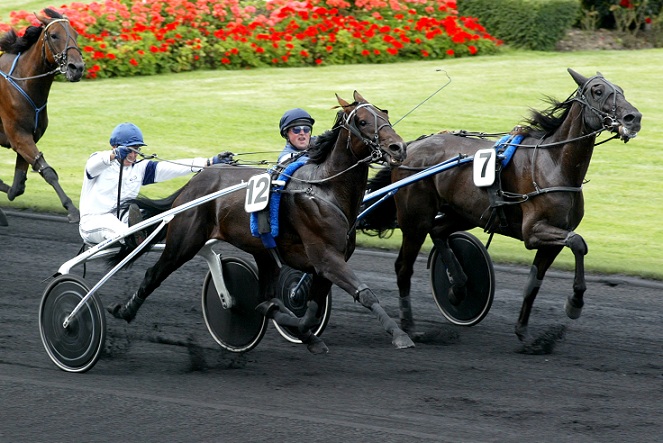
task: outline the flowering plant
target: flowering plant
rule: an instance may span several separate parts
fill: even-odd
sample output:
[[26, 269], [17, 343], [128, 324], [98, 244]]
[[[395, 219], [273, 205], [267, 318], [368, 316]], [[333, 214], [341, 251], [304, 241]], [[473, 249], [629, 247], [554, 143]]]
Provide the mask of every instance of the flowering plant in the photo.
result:
[[[236, 69], [266, 66], [292, 66], [357, 63], [385, 63], [413, 59], [436, 59], [494, 53], [502, 43], [490, 35], [474, 18], [458, 16], [455, 0], [268, 0], [264, 1], [216, 0], [104, 0], [87, 4], [75, 2], [57, 9], [71, 20], [71, 24], [80, 33], [79, 42], [88, 66], [87, 78], [104, 78], [118, 76], [143, 75], [201, 69]], [[10, 22], [0, 26], [0, 31], [36, 23], [34, 15], [25, 11], [10, 13]]]

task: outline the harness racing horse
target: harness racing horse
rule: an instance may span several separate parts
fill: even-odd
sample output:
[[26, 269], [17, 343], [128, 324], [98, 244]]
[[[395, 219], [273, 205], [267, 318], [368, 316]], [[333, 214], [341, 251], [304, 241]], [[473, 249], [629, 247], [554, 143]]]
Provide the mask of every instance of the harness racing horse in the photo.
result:
[[[414, 347], [414, 343], [385, 312], [371, 289], [359, 280], [347, 263], [355, 248], [355, 224], [367, 183], [369, 163], [386, 160], [393, 166], [401, 163], [405, 157], [405, 143], [392, 127], [385, 112], [370, 104], [355, 90], [353, 103], [349, 103], [336, 95], [341, 108], [332, 129], [320, 135], [308, 152], [309, 160], [295, 171], [280, 194], [279, 233], [275, 238], [277, 257], [266, 248], [261, 239], [252, 235], [250, 228], [250, 216], [244, 209], [245, 193], [233, 193], [206, 204], [196, 206], [174, 217], [168, 227], [163, 253], [153, 267], [148, 269], [140, 286], [127, 303], [107, 308], [112, 315], [130, 322], [143, 302], [170, 274], [195, 256], [209, 239], [223, 240], [253, 255], [258, 268], [259, 291], [264, 297], [264, 303], [258, 303], [257, 310], [280, 325], [299, 330], [300, 339], [312, 353], [327, 353], [327, 346], [309, 330], [319, 322], [318, 310], [334, 283], [373, 313], [393, 339], [392, 343], [398, 348]], [[226, 165], [204, 169], [172, 196], [160, 202], [139, 198], [136, 203], [151, 216], [221, 189], [246, 181], [265, 170], [250, 167]], [[279, 270], [278, 260], [294, 268], [313, 275], [306, 313], [301, 319], [291, 314], [275, 296]], [[115, 260], [120, 260], [121, 250]]]
[[62, 73], [70, 83], [79, 81], [84, 73], [84, 64], [81, 51], [77, 44], [78, 35], [65, 17], [50, 9], [44, 9], [45, 16], [37, 16], [42, 26], [29, 26], [21, 38], [13, 29], [0, 38], [0, 77], [0, 146], [13, 149], [16, 153], [15, 173], [12, 187], [0, 180], [0, 191], [6, 193], [10, 202], [25, 192], [28, 165], [41, 174], [45, 181], [53, 187], [68, 213], [68, 220], [72, 223], [79, 222], [79, 211], [60, 186], [57, 173], [46, 161], [36, 145], [45, 132], [48, 124], [46, 103], [52, 83], [56, 75]]
[[[474, 185], [472, 167], [457, 166], [400, 189], [391, 200], [380, 205], [362, 221], [361, 229], [382, 234], [393, 228], [395, 218], [402, 233], [402, 242], [395, 266], [400, 299], [401, 328], [412, 334], [415, 328], [410, 301], [411, 278], [415, 260], [428, 233], [450, 275], [449, 303], [458, 306], [466, 295], [467, 276], [449, 245], [448, 239], [452, 233], [477, 227], [523, 241], [527, 249], [537, 249], [523, 294], [524, 300], [514, 331], [522, 342], [529, 342], [528, 323], [533, 304], [548, 269], [564, 246], [571, 248], [575, 261], [573, 292], [566, 302], [566, 314], [574, 320], [580, 316], [586, 287], [584, 273], [584, 257], [588, 251], [585, 241], [575, 230], [583, 218], [584, 206], [582, 187], [598, 134], [605, 130], [613, 132], [625, 142], [636, 136], [641, 127], [641, 113], [625, 99], [622, 89], [608, 81], [600, 73], [589, 78], [567, 69], [579, 87], [566, 101], [560, 102], [550, 99], [551, 107], [543, 112], [533, 111], [528, 121], [529, 127], [516, 127], [522, 137], [508, 165], [497, 172], [496, 185], [480, 188]], [[456, 157], [461, 158], [475, 156], [478, 150], [495, 147], [494, 142], [461, 133], [440, 133], [409, 143], [407, 160], [399, 167], [392, 170], [381, 170], [367, 185], [373, 191], [428, 167]]]

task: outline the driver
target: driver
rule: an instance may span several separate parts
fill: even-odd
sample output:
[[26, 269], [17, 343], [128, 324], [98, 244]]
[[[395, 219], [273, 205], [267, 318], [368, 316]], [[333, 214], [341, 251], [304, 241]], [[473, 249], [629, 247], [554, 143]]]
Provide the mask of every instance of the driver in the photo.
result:
[[[110, 150], [94, 152], [86, 162], [84, 178], [79, 204], [80, 214], [79, 233], [86, 243], [95, 244], [114, 237], [131, 226], [143, 220], [138, 206], [133, 204], [118, 215], [118, 203], [121, 208], [123, 203], [138, 196], [141, 186], [160, 182], [200, 171], [203, 167], [215, 164], [232, 162], [232, 154], [227, 151], [210, 158], [193, 158], [170, 161], [136, 161], [142, 147], [146, 145], [141, 131], [136, 125], [127, 122], [116, 125], [110, 136]], [[139, 232], [124, 239], [134, 246], [140, 244], [145, 238], [145, 232]]]
[[[308, 149], [312, 141], [312, 128], [315, 122], [309, 113], [300, 108], [294, 108], [285, 112], [279, 122], [279, 130], [282, 137], [286, 139], [286, 145], [278, 157], [277, 163], [281, 163], [290, 159]], [[304, 161], [309, 160], [305, 153], [300, 158]]]

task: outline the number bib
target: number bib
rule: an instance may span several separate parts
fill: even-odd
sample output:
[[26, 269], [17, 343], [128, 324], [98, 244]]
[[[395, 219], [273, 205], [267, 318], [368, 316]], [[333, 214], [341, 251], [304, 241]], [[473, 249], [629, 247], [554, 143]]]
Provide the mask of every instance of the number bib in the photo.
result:
[[248, 181], [246, 190], [245, 207], [245, 212], [250, 213], [256, 212], [266, 208], [269, 202], [270, 193], [271, 177], [269, 173], [265, 173], [253, 176]]
[[479, 150], [474, 154], [473, 169], [473, 178], [474, 184], [478, 187], [485, 187], [490, 186], [494, 183], [495, 179], [496, 152], [494, 148], [488, 148], [486, 149]]

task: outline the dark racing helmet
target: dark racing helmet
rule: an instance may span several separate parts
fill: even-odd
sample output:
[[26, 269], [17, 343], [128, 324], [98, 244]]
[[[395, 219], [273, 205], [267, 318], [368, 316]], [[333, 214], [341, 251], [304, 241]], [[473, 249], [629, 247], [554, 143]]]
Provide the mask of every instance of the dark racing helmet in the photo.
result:
[[116, 126], [112, 132], [110, 138], [110, 145], [114, 147], [118, 146], [135, 147], [146, 146], [143, 139], [143, 135], [140, 129], [136, 125], [126, 122], [128, 123], [122, 123]]
[[279, 127], [280, 133], [283, 138], [287, 138], [287, 132], [289, 128], [296, 126], [304, 125], [313, 127], [315, 120], [311, 116], [311, 115], [304, 110], [300, 108], [295, 108], [289, 110], [284, 113], [280, 120]]

